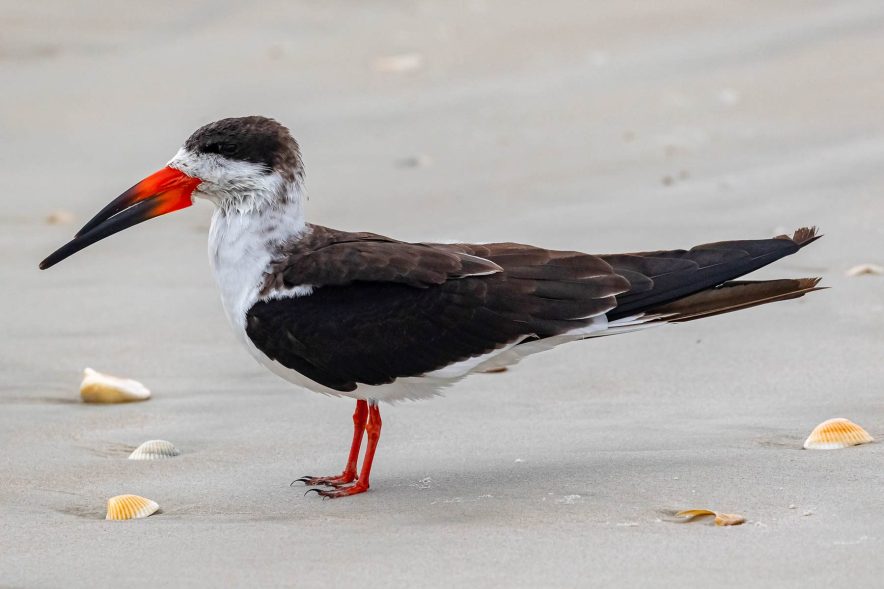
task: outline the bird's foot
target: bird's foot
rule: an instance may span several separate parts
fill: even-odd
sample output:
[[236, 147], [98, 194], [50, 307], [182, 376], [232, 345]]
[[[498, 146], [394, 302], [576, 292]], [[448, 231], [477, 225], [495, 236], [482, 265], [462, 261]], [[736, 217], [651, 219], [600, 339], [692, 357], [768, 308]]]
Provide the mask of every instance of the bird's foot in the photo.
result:
[[331, 490], [310, 489], [308, 492], [315, 492], [324, 498], [329, 499], [344, 497], [359, 494], [368, 491], [369, 485], [365, 483], [358, 482], [354, 484], [346, 487], [341, 486]]
[[357, 477], [355, 473], [344, 472], [340, 475], [323, 477], [306, 476], [293, 481], [292, 485], [296, 482], [301, 482], [308, 486], [326, 486], [337, 487], [351, 483], [357, 480]]

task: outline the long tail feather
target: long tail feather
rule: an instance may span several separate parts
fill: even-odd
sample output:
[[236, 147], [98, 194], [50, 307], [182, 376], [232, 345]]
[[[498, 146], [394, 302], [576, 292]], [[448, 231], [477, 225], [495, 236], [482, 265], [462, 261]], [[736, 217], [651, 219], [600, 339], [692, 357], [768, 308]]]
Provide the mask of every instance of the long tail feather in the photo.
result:
[[809, 292], [825, 288], [817, 286], [821, 278], [802, 278], [800, 279], [785, 279], [762, 281], [731, 281], [714, 288], [697, 293], [646, 311], [650, 314], [661, 315], [658, 321], [671, 322], [684, 322], [748, 308], [767, 303], [797, 298]]
[[[724, 241], [700, 245], [688, 250], [671, 250], [602, 256], [616, 271], [630, 281], [631, 289], [625, 293], [617, 296], [617, 307], [607, 314], [609, 319], [617, 319], [641, 313], [655, 313], [663, 306], [721, 286], [742, 276], [798, 251], [819, 238], [816, 227], [805, 227], [796, 231], [792, 236], [782, 235], [771, 239], [755, 240]], [[729, 291], [727, 295], [748, 294], [745, 289], [738, 291]]]

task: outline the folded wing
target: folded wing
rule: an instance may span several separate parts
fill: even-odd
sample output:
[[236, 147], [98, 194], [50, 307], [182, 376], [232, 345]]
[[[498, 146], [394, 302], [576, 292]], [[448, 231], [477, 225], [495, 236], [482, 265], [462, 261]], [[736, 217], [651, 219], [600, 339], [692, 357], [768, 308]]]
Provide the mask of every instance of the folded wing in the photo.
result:
[[[376, 385], [391, 383], [399, 378], [425, 375], [458, 363], [487, 358], [536, 340], [562, 341], [600, 333], [612, 322], [647, 316], [655, 321], [683, 321], [798, 296], [815, 289], [817, 280], [728, 282], [798, 250], [818, 238], [814, 229], [802, 229], [792, 235], [763, 240], [718, 242], [680, 250], [594, 256], [578, 252], [554, 251], [515, 243], [479, 244], [413, 244], [365, 233], [348, 233], [311, 225], [305, 238], [287, 248], [268, 271], [262, 298], [247, 313], [247, 335], [266, 356], [336, 391], [353, 391], [359, 384]], [[306, 296], [285, 295], [297, 287], [310, 287]]]

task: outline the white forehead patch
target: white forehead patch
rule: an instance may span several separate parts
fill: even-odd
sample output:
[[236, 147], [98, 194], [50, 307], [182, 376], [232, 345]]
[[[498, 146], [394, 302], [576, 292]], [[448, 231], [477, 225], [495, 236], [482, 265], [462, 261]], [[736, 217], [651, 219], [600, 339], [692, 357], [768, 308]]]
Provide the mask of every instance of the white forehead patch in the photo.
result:
[[264, 203], [276, 199], [284, 188], [284, 182], [281, 176], [276, 172], [269, 171], [265, 165], [244, 161], [227, 159], [217, 154], [209, 154], [192, 151], [182, 147], [166, 165], [190, 176], [198, 178], [202, 181], [193, 193], [194, 197], [206, 198], [220, 207], [228, 210], [233, 209], [243, 212], [254, 209]]
[[191, 176], [200, 178], [205, 182], [211, 182], [220, 183], [225, 181], [236, 180], [242, 182], [256, 181], [261, 177], [270, 175], [268, 168], [262, 164], [238, 160], [231, 160], [217, 154], [195, 152], [182, 147], [168, 163], [168, 166], [179, 170]]

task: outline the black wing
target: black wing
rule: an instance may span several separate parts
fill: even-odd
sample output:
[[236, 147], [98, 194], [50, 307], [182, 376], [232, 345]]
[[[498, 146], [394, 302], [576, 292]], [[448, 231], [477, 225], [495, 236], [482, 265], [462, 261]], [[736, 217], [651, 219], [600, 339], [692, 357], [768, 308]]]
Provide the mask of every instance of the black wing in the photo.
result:
[[322, 235], [322, 243], [301, 243], [300, 248], [276, 264], [277, 271], [268, 277], [269, 283], [287, 286], [313, 285], [313, 293], [308, 296], [260, 301], [247, 312], [247, 334], [257, 347], [270, 358], [331, 389], [350, 392], [360, 383], [375, 385], [390, 383], [400, 377], [420, 375], [519, 341], [552, 336], [588, 325], [592, 318], [615, 307], [615, 295], [626, 290], [630, 284], [599, 257], [575, 252], [558, 252], [517, 244], [495, 244], [483, 246], [408, 244], [366, 234], [347, 234], [314, 227]]
[[293, 247], [268, 276], [267, 289], [311, 284], [315, 288], [310, 296], [262, 300], [247, 312], [247, 335], [269, 357], [329, 388], [351, 392], [358, 384], [381, 385], [406, 376], [418, 376], [513, 343], [554, 336], [587, 326], [594, 317], [605, 313], [610, 320], [641, 313], [673, 313], [694, 318], [800, 295], [816, 286], [802, 283], [755, 287], [723, 288], [693, 304], [665, 307], [674, 301], [692, 302], [690, 295], [733, 284], [726, 282], [794, 252], [817, 238], [814, 230], [801, 230], [792, 237], [707, 244], [692, 249], [597, 256], [576, 252], [553, 251], [520, 244], [407, 244], [371, 234], [350, 234], [312, 226], [310, 236]]

